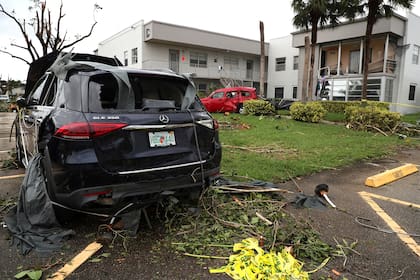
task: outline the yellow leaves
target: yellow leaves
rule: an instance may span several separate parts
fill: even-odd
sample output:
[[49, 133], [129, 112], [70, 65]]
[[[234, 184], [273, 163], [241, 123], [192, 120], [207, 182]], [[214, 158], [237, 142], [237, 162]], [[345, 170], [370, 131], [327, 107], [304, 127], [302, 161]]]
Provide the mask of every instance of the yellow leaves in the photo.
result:
[[234, 244], [233, 250], [238, 253], [230, 256], [228, 264], [220, 268], [214, 269], [210, 269], [210, 273], [225, 273], [234, 279], [252, 280], [259, 279], [286, 280], [290, 279], [303, 280], [309, 279], [308, 273], [302, 270], [303, 264], [297, 260], [285, 249], [278, 253], [274, 252], [266, 253], [258, 244], [258, 240], [254, 238], [248, 238], [239, 243]]

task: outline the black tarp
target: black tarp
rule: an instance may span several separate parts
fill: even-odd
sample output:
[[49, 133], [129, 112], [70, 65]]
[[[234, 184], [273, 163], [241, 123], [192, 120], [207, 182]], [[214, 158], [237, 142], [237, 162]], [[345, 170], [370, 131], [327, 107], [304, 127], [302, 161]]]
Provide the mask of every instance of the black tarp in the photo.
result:
[[56, 218], [53, 206], [47, 192], [47, 181], [44, 175], [42, 165], [42, 155], [37, 153], [29, 163], [21, 188], [17, 205], [8, 214], [5, 219], [8, 228], [12, 234], [12, 244], [16, 245], [22, 254], [25, 255], [33, 249], [38, 252], [47, 254], [52, 252], [61, 248], [64, 240], [74, 234], [74, 230], [66, 230], [61, 227]]

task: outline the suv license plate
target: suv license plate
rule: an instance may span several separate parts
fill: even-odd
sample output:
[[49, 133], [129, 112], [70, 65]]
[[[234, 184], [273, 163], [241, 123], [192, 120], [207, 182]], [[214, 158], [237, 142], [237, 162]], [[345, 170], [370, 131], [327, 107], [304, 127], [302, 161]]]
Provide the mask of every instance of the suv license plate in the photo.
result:
[[160, 132], [150, 132], [148, 133], [149, 137], [150, 147], [160, 147], [175, 146], [176, 144], [174, 131], [162, 131]]

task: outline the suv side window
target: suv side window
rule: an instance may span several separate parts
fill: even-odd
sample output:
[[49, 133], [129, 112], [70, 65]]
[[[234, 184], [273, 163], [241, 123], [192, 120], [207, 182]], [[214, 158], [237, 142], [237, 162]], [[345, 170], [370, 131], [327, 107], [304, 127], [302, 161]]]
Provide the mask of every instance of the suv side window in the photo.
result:
[[44, 91], [44, 89], [47, 79], [47, 77], [49, 76], [45, 75], [37, 82], [32, 91], [28, 96], [27, 99], [27, 104], [30, 105], [39, 105], [41, 102], [42, 95]]
[[70, 110], [81, 111], [81, 81], [79, 75], [71, 75], [67, 81], [58, 80], [57, 87], [57, 92], [56, 97], [54, 101], [54, 107], [59, 108], [65, 108]]
[[251, 93], [247, 91], [242, 91], [241, 94], [243, 97], [250, 97], [251, 95]]
[[53, 80], [48, 84], [48, 88], [46, 89], [46, 93], [41, 104], [45, 106], [53, 106], [54, 101], [57, 93], [57, 79], [55, 76], [51, 78]]

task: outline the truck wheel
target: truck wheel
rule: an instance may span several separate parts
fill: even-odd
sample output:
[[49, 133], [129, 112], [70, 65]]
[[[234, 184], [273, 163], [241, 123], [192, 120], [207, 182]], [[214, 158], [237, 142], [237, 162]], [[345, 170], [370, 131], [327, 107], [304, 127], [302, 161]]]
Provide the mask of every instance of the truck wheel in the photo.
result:
[[243, 104], [238, 104], [237, 107], [237, 113], [241, 114], [245, 113], [244, 112]]

